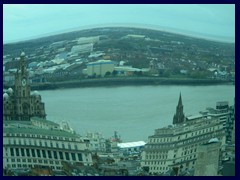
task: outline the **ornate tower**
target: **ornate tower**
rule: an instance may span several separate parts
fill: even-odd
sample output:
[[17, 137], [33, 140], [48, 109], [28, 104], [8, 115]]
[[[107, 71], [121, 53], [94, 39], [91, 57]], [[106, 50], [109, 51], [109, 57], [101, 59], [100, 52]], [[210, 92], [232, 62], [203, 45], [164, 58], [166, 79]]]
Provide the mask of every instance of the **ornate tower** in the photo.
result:
[[185, 122], [185, 117], [183, 111], [183, 107], [182, 103], [181, 92], [180, 95], [177, 107], [176, 108], [176, 112], [173, 118], [173, 124], [181, 124]]
[[25, 54], [26, 53], [21, 53], [20, 59], [19, 66], [15, 75], [15, 83], [14, 87], [15, 103], [16, 101], [15, 107], [15, 111], [16, 115], [20, 115], [23, 117], [20, 119], [28, 119], [28, 118], [24, 116], [28, 116], [30, 112], [30, 87], [28, 79], [28, 72], [26, 67]]
[[4, 109], [3, 116], [4, 120], [30, 120], [30, 118], [36, 116], [45, 119], [46, 117], [45, 108], [44, 104], [41, 100], [41, 97], [37, 91], [36, 91], [31, 94], [31, 90], [29, 80], [28, 72], [26, 67], [25, 54], [26, 53], [22, 53], [20, 57], [20, 60], [19, 65], [17, 71], [15, 75], [15, 83], [13, 89], [11, 88], [8, 89], [7, 93], [4, 93], [3, 98], [4, 96], [4, 104], [3, 102]]

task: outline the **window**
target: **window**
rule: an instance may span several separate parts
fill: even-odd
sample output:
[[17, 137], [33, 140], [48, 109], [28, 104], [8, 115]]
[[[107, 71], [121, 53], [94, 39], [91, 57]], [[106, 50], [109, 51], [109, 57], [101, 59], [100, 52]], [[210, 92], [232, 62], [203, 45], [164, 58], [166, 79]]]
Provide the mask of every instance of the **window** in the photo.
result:
[[28, 149], [26, 149], [26, 153], [29, 158], [30, 156], [30, 150]]
[[41, 157], [40, 151], [41, 150], [37, 149], [37, 156], [40, 157]]
[[67, 153], [66, 151], [65, 154], [66, 160], [70, 160], [69, 155], [68, 151]]
[[75, 161], [76, 160], [75, 153], [71, 153], [72, 159], [73, 160]]
[[25, 152], [23, 148], [21, 148], [21, 156], [25, 156]]
[[63, 152], [59, 152], [60, 159], [63, 159]]
[[34, 157], [36, 157], [35, 150], [36, 149], [31, 149], [32, 155]]
[[42, 150], [43, 159], [44, 158], [46, 158], [46, 154], [45, 150]]
[[54, 159], [58, 159], [57, 152], [55, 151], [53, 151], [54, 157]]
[[48, 158], [52, 158], [52, 155], [50, 150], [46, 151], [48, 152]]
[[81, 161], [82, 161], [82, 154], [80, 153], [78, 153], [78, 160]]
[[12, 148], [10, 148], [10, 152], [11, 156], [14, 156], [14, 149]]
[[16, 156], [19, 156], [19, 149], [18, 148], [14, 149], [16, 150]]

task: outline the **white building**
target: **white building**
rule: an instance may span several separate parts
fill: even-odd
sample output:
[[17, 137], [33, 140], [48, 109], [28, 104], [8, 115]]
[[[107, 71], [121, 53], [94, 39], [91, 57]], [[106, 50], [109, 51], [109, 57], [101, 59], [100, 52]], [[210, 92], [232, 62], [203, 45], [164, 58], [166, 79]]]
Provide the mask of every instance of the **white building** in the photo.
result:
[[89, 53], [93, 51], [93, 43], [88, 43], [90, 44], [85, 44], [73, 46], [71, 50], [72, 55], [73, 54], [77, 54], [75, 53], [80, 54], [85, 53]]
[[117, 145], [121, 153], [122, 151], [125, 154], [137, 154], [141, 152], [144, 147], [146, 143], [143, 141], [138, 141], [134, 142], [130, 142], [122, 143], [118, 143]]
[[87, 66], [87, 75], [90, 76], [99, 76], [104, 77], [107, 72], [112, 73], [114, 69], [114, 62], [110, 60], [97, 60], [99, 61], [88, 63]]
[[197, 116], [190, 118], [186, 118], [183, 116], [183, 108], [182, 101], [180, 95], [179, 102], [177, 108], [177, 112], [174, 117], [175, 121], [175, 125], [173, 126], [171, 125], [167, 127], [156, 129], [154, 135], [148, 137], [148, 141], [143, 150], [142, 157], [141, 167], [145, 169], [149, 169], [149, 173], [153, 174], [157, 173], [158, 174], [166, 173], [166, 172], [174, 170], [177, 175], [189, 170], [193, 170], [197, 159], [197, 150], [200, 145], [207, 143], [210, 139], [214, 138], [218, 138], [222, 148], [225, 144], [226, 137], [225, 135], [225, 131], [223, 127], [223, 123], [217, 117]]
[[89, 133], [88, 131], [86, 138], [88, 141], [89, 139], [89, 147], [91, 151], [100, 152], [106, 152], [106, 140], [101, 133]]
[[90, 37], [81, 37], [77, 39], [75, 40], [77, 40], [77, 44], [79, 44], [80, 46], [80, 44], [95, 43], [99, 42], [99, 36], [94, 36]]
[[81, 163], [88, 166], [92, 165], [92, 157], [88, 147], [87, 146], [79, 135], [62, 130], [59, 125], [53, 122], [45, 120], [38, 119], [34, 119], [31, 121], [4, 121], [3, 136], [3, 168], [7, 169], [31, 168], [35, 166], [46, 166], [50, 167], [54, 170], [62, 170], [62, 161], [73, 163]]

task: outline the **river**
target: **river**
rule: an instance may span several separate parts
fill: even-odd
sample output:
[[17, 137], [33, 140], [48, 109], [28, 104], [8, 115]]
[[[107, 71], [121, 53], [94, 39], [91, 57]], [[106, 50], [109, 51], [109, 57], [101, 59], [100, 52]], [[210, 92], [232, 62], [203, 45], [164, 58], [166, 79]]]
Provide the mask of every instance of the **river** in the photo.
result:
[[185, 86], [167, 85], [165, 86], [135, 86], [113, 87], [76, 88], [40, 91], [45, 107], [47, 115], [47, 119], [56, 122], [67, 121], [74, 130], [84, 136], [88, 132], [99, 132], [103, 134], [106, 139], [114, 135], [114, 130], [118, 132], [124, 142], [132, 141], [147, 140], [148, 136], [153, 135], [155, 129], [163, 127], [171, 124], [175, 112], [179, 97], [181, 91], [185, 115], [194, 115], [208, 107], [215, 107], [217, 101], [229, 101], [229, 105], [233, 105], [235, 94], [235, 85], [199, 86]]

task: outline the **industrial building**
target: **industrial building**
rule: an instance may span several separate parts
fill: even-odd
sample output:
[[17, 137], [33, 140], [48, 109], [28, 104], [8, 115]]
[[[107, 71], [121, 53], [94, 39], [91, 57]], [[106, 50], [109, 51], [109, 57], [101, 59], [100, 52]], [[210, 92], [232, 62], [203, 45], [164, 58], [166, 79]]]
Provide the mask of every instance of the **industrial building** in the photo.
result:
[[88, 63], [87, 66], [87, 74], [89, 77], [96, 76], [101, 76], [101, 77], [105, 76], [107, 72], [112, 73], [114, 69], [114, 62], [110, 60], [97, 60], [99, 61]]

